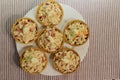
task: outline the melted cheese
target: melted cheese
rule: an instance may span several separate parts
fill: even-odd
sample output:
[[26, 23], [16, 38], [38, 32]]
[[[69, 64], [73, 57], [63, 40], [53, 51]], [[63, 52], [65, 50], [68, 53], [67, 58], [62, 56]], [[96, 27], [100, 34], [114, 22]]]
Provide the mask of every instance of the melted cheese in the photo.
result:
[[36, 36], [36, 31], [37, 33], [36, 26], [37, 28], [36, 23], [30, 22], [29, 23], [28, 19], [24, 19], [24, 17], [22, 20], [17, 23], [20, 23], [16, 25], [14, 31], [13, 30], [13, 35], [17, 37], [16, 38], [20, 40], [22, 42], [27, 43], [31, 40], [33, 40]]
[[[73, 23], [66, 28], [65, 31], [65, 35], [67, 35], [67, 37], [66, 37], [69, 43], [72, 44], [76, 44], [74, 43], [78, 44], [82, 44], [86, 41], [86, 37], [89, 37], [85, 35], [89, 34], [88, 33], [88, 28], [85, 26], [87, 25], [81, 24], [79, 22], [75, 22]], [[69, 27], [69, 31], [68, 29]]]
[[[79, 65], [80, 59], [78, 55], [72, 51], [70, 50], [63, 50], [63, 52], [60, 52], [56, 53], [53, 59], [56, 66], [56, 69], [60, 70], [61, 72], [65, 73], [74, 72], [72, 71], [76, 70], [77, 66]], [[71, 66], [72, 66], [72, 67], [71, 68]]]
[[[31, 73], [40, 72], [44, 69], [47, 63], [47, 61], [46, 56], [45, 56], [43, 52], [39, 50], [35, 50], [34, 48], [29, 49], [31, 50], [26, 50], [24, 54], [24, 58], [23, 56], [21, 63], [23, 63], [21, 65], [23, 68], [24, 69], [29, 72]], [[46, 60], [44, 60], [42, 59], [46, 59]]]
[[38, 63], [40, 61], [36, 58], [32, 58], [31, 61], [33, 63]]
[[51, 2], [47, 1], [48, 2], [44, 2], [42, 6], [40, 7], [39, 12], [39, 16], [41, 21], [47, 26], [51, 25], [55, 25], [59, 23], [61, 19], [62, 14], [63, 16], [62, 10], [61, 10], [59, 5], [55, 2]]
[[41, 44], [43, 48], [44, 48], [48, 51], [55, 51], [59, 48], [61, 47], [63, 39], [63, 34], [55, 29], [56, 28], [50, 28], [46, 29], [46, 32], [42, 34], [40, 38], [39, 37], [40, 46]]

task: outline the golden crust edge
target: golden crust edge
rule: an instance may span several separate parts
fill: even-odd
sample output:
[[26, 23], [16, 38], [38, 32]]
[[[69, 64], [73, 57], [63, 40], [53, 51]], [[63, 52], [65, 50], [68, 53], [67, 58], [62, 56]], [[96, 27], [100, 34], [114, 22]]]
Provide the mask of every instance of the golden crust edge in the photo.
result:
[[77, 53], [77, 57], [78, 56], [80, 60], [79, 59], [79, 63], [76, 68], [73, 72], [65, 73], [64, 73], [56, 68], [56, 63], [55, 65], [53, 58], [54, 60], [54, 55], [56, 54], [53, 54], [53, 56], [52, 63], [54, 68], [59, 72], [63, 74], [70, 74], [76, 72], [79, 67], [80, 67], [81, 59], [77, 52], [72, 49], [65, 47], [63, 47], [60, 51], [66, 50], [70, 50], [74, 52], [76, 55]]
[[[25, 17], [26, 18], [20, 18], [16, 20], [11, 29], [11, 33], [13, 37], [15, 40], [16, 41], [23, 44], [28, 44], [33, 43], [38, 37], [38, 33], [39, 35], [40, 31], [38, 27], [38, 25], [33, 19]], [[21, 19], [25, 19], [32, 20], [37, 26], [36, 25], [37, 29], [37, 33], [35, 38], [29, 42], [28, 43], [22, 42], [15, 38], [13, 34], [14, 31], [13, 31], [15, 27], [15, 24], [21, 20]]]
[[[44, 48], [43, 49], [39, 43], [39, 39], [44, 32], [46, 32], [46, 29], [44, 29], [40, 34], [37, 40], [37, 42], [36, 42], [39, 48], [45, 50], [43, 51], [50, 53], [48, 54], [53, 54], [57, 52], [63, 47], [64, 43], [64, 38], [61, 45], [59, 49], [55, 51], [49, 51]], [[51, 28], [54, 28], [62, 34], [63, 34], [58, 28], [54, 27]]]
[[[83, 45], [89, 40], [90, 36], [90, 30], [88, 26], [84, 21], [80, 20], [76, 19], [78, 20], [72, 20], [67, 23], [63, 31], [64, 41], [70, 45], [73, 46], [82, 46]], [[71, 44], [67, 41], [65, 35], [65, 31], [68, 27], [68, 25], [69, 25], [74, 22], [81, 22], [85, 24], [87, 26], [88, 30], [88, 39], [86, 40], [87, 41], [82, 44], [77, 45]]]
[[38, 14], [40, 8], [43, 4], [45, 2], [40, 3], [38, 6], [36, 13], [36, 17], [37, 21], [45, 27], [50, 26], [56, 26], [60, 23], [61, 23], [64, 15], [64, 11], [62, 7], [58, 2], [54, 1], [48, 1], [50, 2], [54, 2], [58, 4], [62, 12], [62, 15], [60, 20], [58, 24], [52, 25], [46, 25], [39, 19]]
[[[24, 51], [23, 51], [21, 56], [20, 57], [20, 66], [25, 72], [36, 75], [39, 74], [44, 71], [47, 67], [48, 63], [48, 59], [45, 53], [42, 49], [35, 47], [31, 46], [27, 46]], [[32, 48], [39, 50], [43, 52], [45, 57], [46, 57], [47, 62], [44, 68], [41, 72], [31, 73], [23, 68], [21, 65], [22, 63], [22, 58], [25, 53], [23, 53], [27, 50], [31, 49]]]

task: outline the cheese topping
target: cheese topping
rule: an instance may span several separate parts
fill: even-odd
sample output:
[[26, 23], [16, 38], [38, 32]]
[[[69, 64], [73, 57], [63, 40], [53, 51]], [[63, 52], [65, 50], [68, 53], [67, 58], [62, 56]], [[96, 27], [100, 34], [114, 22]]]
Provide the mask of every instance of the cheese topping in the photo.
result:
[[45, 67], [47, 63], [47, 59], [44, 53], [43, 52], [39, 50], [35, 50], [34, 48], [30, 48], [30, 50], [27, 49], [23, 55], [21, 62], [21, 64], [22, 68], [31, 73], [38, 73], [42, 71]]
[[16, 39], [20, 41], [20, 42], [29, 43], [32, 39], [33, 41], [35, 37], [36, 39], [37, 33], [37, 24], [31, 20], [27, 19], [28, 18], [25, 18], [21, 19], [21, 20], [16, 23], [18, 24], [15, 24], [13, 32], [13, 34], [15, 38]]
[[80, 62], [80, 59], [78, 55], [71, 50], [66, 50], [64, 49], [63, 51], [56, 53], [53, 59], [54, 63], [56, 66], [55, 66], [57, 70], [58, 70], [63, 73], [70, 73], [74, 71], [75, 71], [78, 66]]
[[57, 2], [53, 2], [47, 1], [48, 2], [43, 2], [45, 3], [41, 4], [38, 10], [38, 17], [41, 22], [45, 25], [48, 26], [53, 25], [57, 25], [61, 20], [63, 14], [62, 9], [61, 9], [59, 4]]
[[62, 44], [63, 40], [63, 34], [60, 32], [55, 28], [47, 28], [45, 32], [42, 34], [41, 35], [38, 40], [38, 44], [44, 49], [50, 52], [53, 52], [60, 48]]
[[67, 27], [65, 30], [65, 35], [66, 39], [68, 42], [69, 43], [73, 45], [80, 45], [86, 42], [88, 38], [89, 33], [88, 28], [86, 25], [80, 22], [74, 22], [72, 23], [68, 26]]

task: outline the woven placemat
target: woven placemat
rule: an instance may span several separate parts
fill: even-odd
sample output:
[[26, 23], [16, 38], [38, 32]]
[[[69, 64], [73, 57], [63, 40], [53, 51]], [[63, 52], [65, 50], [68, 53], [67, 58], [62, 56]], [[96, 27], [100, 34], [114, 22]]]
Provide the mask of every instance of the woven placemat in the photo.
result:
[[53, 77], [41, 75], [32, 75], [25, 72], [19, 67], [19, 57], [17, 53], [15, 43], [12, 37], [11, 36], [11, 32], [10, 32], [12, 24], [16, 21], [16, 19], [24, 16], [26, 12], [27, 12], [32, 8], [39, 4], [40, 2], [45, 0], [0, 0], [0, 80], [106, 80], [119, 79], [120, 77], [119, 66], [119, 50], [120, 42], [119, 44], [120, 30], [120, 0], [56, 0], [62, 3], [67, 4], [71, 6], [81, 13], [86, 21], [90, 27], [90, 45], [88, 53], [77, 72], [68, 75], [56, 76]]

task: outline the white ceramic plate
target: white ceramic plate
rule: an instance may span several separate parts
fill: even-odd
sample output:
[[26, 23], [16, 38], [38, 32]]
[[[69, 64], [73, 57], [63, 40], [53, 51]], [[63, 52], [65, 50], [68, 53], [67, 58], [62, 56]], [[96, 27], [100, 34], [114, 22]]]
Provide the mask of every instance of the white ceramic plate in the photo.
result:
[[[68, 21], [75, 19], [79, 19], [84, 21], [83, 17], [79, 14], [76, 10], [69, 6], [64, 4], [61, 4], [63, 8], [64, 12], [64, 17], [62, 21], [57, 27], [63, 31], [64, 27]], [[73, 47], [65, 43], [65, 45], [63, 45], [73, 49], [77, 52], [78, 52], [78, 53], [80, 56], [82, 62], [87, 53], [89, 45], [89, 39], [84, 45], [77, 47]], [[55, 70], [52, 65], [50, 55], [49, 54], [45, 54], [48, 56], [49, 60], [47, 67], [41, 74], [45, 75], [54, 76], [58, 75], [62, 75], [62, 74]], [[38, 6], [35, 7], [28, 12], [24, 17], [28, 17], [31, 18], [38, 23], [38, 25], [42, 31], [43, 26], [42, 28], [42, 26], [36, 19], [36, 10]], [[19, 42], [16, 42], [16, 46], [20, 57], [21, 55], [21, 51], [23, 51], [26, 46], [32, 46], [30, 45], [36, 46], [36, 44], [35, 43], [31, 44], [26, 44], [28, 45], [24, 44], [20, 44]]]

